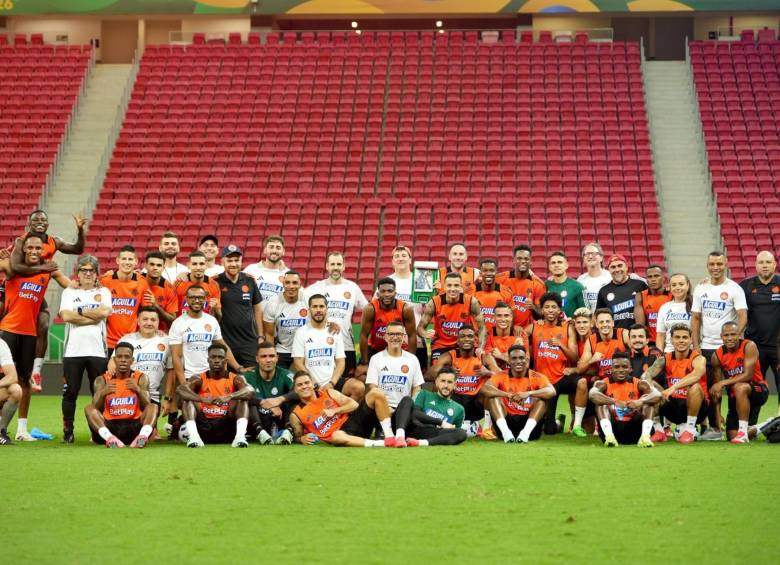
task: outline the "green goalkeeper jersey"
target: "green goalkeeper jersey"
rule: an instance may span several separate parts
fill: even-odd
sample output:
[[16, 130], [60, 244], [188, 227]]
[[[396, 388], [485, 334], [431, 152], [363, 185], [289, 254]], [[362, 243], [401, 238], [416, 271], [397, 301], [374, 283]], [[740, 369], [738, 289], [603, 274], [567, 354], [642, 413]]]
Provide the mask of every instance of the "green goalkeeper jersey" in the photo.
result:
[[427, 415], [441, 419], [459, 428], [464, 421], [465, 413], [463, 406], [453, 400], [444, 398], [438, 394], [422, 389], [418, 394], [415, 400], [415, 404], [424, 411]]
[[255, 390], [255, 398], [259, 400], [270, 398], [283, 395], [291, 391], [293, 387], [291, 372], [281, 367], [277, 367], [273, 378], [269, 381], [264, 380], [260, 375], [258, 367], [242, 374], [246, 380]]

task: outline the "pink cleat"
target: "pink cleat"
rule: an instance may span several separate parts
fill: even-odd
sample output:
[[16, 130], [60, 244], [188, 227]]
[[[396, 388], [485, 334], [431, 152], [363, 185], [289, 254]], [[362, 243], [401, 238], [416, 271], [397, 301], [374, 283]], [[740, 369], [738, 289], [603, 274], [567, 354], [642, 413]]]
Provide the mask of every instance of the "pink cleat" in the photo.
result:
[[687, 430], [681, 434], [678, 439], [678, 443], [687, 444], [693, 443], [695, 440], [695, 436], [689, 431]]
[[749, 443], [749, 439], [748, 435], [744, 432], [739, 432], [735, 437], [730, 440], [730, 443], [735, 444], [747, 444]]
[[395, 443], [394, 447], [397, 448], [404, 448], [408, 446], [407, 440], [404, 438], [400, 438], [396, 437], [395, 439]]
[[384, 440], [384, 446], [387, 447], [395, 447], [397, 439], [393, 436], [390, 437], [385, 437]]
[[656, 431], [651, 437], [651, 441], [654, 443], [661, 443], [667, 441], [667, 436], [665, 432], [663, 431]]
[[107, 448], [124, 448], [125, 444], [115, 436], [111, 435], [106, 441], [105, 444]]
[[406, 440], [406, 445], [409, 447], [419, 447], [419, 442], [418, 440], [413, 438], [407, 437]]

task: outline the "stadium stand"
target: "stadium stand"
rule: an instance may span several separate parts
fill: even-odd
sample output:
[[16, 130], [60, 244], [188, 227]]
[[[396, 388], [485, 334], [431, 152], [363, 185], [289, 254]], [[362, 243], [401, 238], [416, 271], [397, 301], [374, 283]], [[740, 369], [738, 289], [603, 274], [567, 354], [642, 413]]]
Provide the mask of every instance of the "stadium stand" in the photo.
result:
[[756, 252], [762, 249], [777, 249], [780, 241], [768, 222], [755, 221], [757, 217], [776, 218], [780, 213], [780, 116], [777, 112], [780, 107], [780, 42], [776, 40], [774, 30], [760, 30], [757, 44], [748, 29], [737, 42], [691, 42], [689, 47], [695, 85], [697, 93], [708, 159], [721, 227], [733, 278], [738, 280], [752, 273]]
[[88, 46], [58, 46], [42, 45], [42, 37], [34, 33], [30, 44], [24, 34], [16, 34], [12, 45], [7, 42], [0, 47], [0, 136], [3, 140], [0, 150], [0, 193], [9, 197], [2, 200], [7, 221], [0, 225], [0, 241], [9, 242], [23, 230], [28, 214], [37, 207], [47, 181], [47, 176], [51, 173], [89, 67], [92, 62], [92, 49]]
[[[497, 254], [506, 262], [513, 243], [531, 240], [535, 250], [534, 268], [543, 272], [545, 254], [563, 248], [576, 264], [580, 245], [598, 236], [606, 248], [631, 256], [634, 270], [663, 259], [638, 43], [530, 43], [507, 32], [496, 43], [481, 42], [478, 32], [365, 32], [360, 35], [335, 32], [282, 32], [219, 44], [148, 46], [90, 229], [89, 248], [106, 261], [122, 243], [132, 242], [142, 251], [154, 248], [166, 227], [181, 234], [184, 250], [192, 247], [199, 234], [215, 232], [221, 239], [244, 246], [248, 261], [259, 258], [262, 236], [278, 231], [289, 237], [288, 260], [309, 281], [320, 276], [327, 249], [343, 248], [360, 285], [370, 289], [378, 273], [390, 271], [390, 250], [398, 243], [411, 244], [418, 259], [444, 259], [448, 242], [465, 241], [472, 257]], [[597, 227], [594, 210], [602, 210]]]

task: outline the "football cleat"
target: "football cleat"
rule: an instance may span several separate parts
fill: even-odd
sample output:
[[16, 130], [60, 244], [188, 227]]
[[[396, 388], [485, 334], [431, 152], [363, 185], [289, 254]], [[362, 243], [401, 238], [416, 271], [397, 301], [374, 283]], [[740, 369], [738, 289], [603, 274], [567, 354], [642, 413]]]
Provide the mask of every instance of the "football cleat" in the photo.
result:
[[419, 442], [417, 439], [408, 437], [406, 439], [406, 443], [407, 447], [419, 447]]
[[745, 444], [749, 443], [749, 439], [748, 435], [744, 432], [740, 431], [735, 437], [730, 440], [730, 443], [735, 444]]
[[285, 429], [280, 433], [275, 442], [276, 445], [289, 445], [293, 443], [293, 438], [292, 434], [289, 430]]
[[572, 433], [575, 437], [582, 438], [587, 437], [587, 433], [585, 431], [582, 427], [583, 426], [576, 426], [572, 428]]
[[190, 448], [204, 448], [205, 444], [203, 442], [200, 438], [190, 438], [187, 443], [187, 447]]
[[610, 435], [605, 436], [604, 445], [607, 447], [618, 447], [619, 445], [618, 441], [614, 435], [610, 434]]
[[236, 437], [231, 444], [231, 447], [236, 448], [247, 448], [248, 444], [245, 438], [246, 437]]
[[391, 437], [385, 437], [384, 440], [384, 446], [387, 447], [395, 447], [396, 445], [397, 439], [393, 436], [389, 436]]
[[667, 441], [668, 437], [664, 430], [660, 430], [655, 432], [654, 432], [652, 436], [649, 438], [651, 442], [656, 443], [661, 443]]
[[641, 436], [637, 444], [639, 447], [646, 448], [654, 447], [654, 444], [651, 437], [646, 435], [642, 435], [644, 436]]
[[261, 430], [256, 437], [257, 441], [262, 445], [269, 445], [273, 444], [273, 440], [271, 436], [265, 430]]
[[684, 430], [679, 436], [677, 442], [684, 444], [689, 444], [695, 442], [695, 437], [693, 433], [688, 430]]

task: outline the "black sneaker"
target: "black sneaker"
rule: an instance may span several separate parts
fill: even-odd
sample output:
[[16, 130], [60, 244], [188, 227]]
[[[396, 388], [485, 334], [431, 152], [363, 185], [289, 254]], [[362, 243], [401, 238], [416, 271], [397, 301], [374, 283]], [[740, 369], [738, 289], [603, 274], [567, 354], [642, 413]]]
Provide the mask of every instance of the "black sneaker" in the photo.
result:
[[61, 441], [61, 443], [66, 444], [73, 444], [75, 441], [74, 433], [73, 429], [67, 429], [63, 430], [63, 437]]
[[13, 445], [14, 443], [8, 435], [6, 429], [0, 429], [0, 445]]
[[559, 414], [558, 418], [557, 419], [557, 423], [558, 433], [562, 433], [565, 431], [565, 427], [566, 415], [564, 414]]

